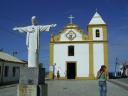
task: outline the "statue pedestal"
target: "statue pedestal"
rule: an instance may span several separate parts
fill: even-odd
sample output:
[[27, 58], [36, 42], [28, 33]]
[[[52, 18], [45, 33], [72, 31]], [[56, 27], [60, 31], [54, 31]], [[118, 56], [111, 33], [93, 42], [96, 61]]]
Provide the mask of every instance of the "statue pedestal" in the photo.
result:
[[19, 84], [17, 87], [17, 96], [47, 96], [47, 85], [46, 84], [36, 85], [29, 85]]
[[21, 68], [20, 71], [20, 76], [19, 85], [17, 87], [17, 96], [47, 96], [47, 85], [45, 83], [45, 69], [43, 68], [29, 68], [26, 66], [25, 66]]

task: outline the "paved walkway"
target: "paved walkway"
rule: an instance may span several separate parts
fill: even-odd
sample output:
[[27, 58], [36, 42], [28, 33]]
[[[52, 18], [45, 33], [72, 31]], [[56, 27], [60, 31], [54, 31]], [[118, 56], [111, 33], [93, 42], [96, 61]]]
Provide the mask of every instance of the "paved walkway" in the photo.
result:
[[16, 89], [16, 84], [11, 85], [1, 86], [0, 87], [0, 96], [16, 96], [16, 92], [17, 88]]
[[110, 82], [115, 84], [127, 90], [128, 90], [128, 82], [127, 84], [128, 80], [127, 82], [128, 79], [112, 79], [108, 81], [110, 81]]
[[116, 80], [127, 84], [128, 84], [128, 78], [124, 78], [120, 79], [118, 79]]
[[[50, 81], [46, 82], [48, 83], [48, 96], [99, 96], [98, 86], [97, 81], [90, 81], [86, 80], [88, 81], [82, 80], [75, 81], [73, 80], [63, 81], [59, 81], [55, 80], [57, 81]], [[108, 95], [106, 96], [128, 96], [128, 90], [123, 89], [123, 88], [109, 82], [108, 83]]]
[[[81, 80], [76, 80], [78, 81], [72, 80], [64, 81], [66, 80], [60, 81], [56, 80], [54, 81], [49, 81], [45, 82], [48, 84], [48, 96], [99, 96], [98, 91], [99, 93], [98, 88], [98, 86], [97, 81]], [[128, 96], [128, 90], [123, 89], [123, 88], [116, 85], [112, 83], [108, 82], [108, 96]], [[16, 85], [11, 85], [7, 86], [4, 86], [0, 87], [0, 96], [16, 96]]]

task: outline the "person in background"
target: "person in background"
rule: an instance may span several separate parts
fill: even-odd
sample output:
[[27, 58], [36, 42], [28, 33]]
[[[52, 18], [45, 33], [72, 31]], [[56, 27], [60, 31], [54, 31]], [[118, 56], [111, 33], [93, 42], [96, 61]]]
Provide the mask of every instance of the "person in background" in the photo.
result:
[[100, 96], [107, 96], [107, 82], [106, 82], [108, 78], [107, 69], [108, 68], [104, 65], [103, 64], [97, 74], [97, 78], [99, 82], [99, 88]]
[[58, 69], [57, 74], [57, 78], [59, 81], [60, 77], [60, 73]]

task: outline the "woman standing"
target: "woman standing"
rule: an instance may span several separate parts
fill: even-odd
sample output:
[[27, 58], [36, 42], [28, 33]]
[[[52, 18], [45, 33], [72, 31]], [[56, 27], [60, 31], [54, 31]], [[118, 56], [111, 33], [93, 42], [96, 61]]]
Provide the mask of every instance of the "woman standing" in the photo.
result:
[[99, 86], [100, 96], [107, 96], [107, 82], [106, 81], [108, 77], [106, 70], [107, 69], [105, 65], [104, 66], [103, 64], [98, 72], [97, 77], [99, 81]]
[[58, 69], [57, 74], [57, 78], [59, 81], [60, 77], [60, 73]]

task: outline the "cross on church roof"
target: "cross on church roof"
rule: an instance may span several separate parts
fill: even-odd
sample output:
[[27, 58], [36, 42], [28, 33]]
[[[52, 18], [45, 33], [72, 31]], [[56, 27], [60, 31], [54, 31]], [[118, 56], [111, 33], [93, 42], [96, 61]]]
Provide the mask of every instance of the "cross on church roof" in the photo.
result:
[[70, 19], [70, 24], [72, 24], [72, 22], [75, 17], [74, 18], [71, 14], [68, 18]]

